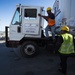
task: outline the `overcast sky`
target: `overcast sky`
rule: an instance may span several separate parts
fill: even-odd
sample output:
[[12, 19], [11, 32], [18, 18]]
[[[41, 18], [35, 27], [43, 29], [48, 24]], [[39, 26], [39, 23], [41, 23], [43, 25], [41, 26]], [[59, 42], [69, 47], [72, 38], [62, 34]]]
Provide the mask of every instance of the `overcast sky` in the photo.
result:
[[4, 31], [5, 30], [5, 26], [9, 26], [12, 18], [17, 4], [25, 5], [30, 6], [30, 5], [33, 6], [43, 6], [46, 11], [46, 8], [50, 6], [51, 7], [53, 7], [53, 5], [55, 1], [56, 0], [0, 0], [0, 31]]

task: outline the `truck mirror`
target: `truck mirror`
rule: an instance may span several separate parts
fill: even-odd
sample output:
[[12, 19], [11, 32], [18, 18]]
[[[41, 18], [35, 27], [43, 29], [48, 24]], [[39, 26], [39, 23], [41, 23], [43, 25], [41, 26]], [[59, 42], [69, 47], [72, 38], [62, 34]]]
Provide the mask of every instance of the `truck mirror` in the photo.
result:
[[17, 10], [20, 14], [20, 8], [18, 6]]
[[21, 4], [19, 4], [20, 10], [20, 17], [21, 15]]
[[19, 7], [18, 5], [17, 10], [20, 14], [21, 17], [21, 4], [19, 4]]

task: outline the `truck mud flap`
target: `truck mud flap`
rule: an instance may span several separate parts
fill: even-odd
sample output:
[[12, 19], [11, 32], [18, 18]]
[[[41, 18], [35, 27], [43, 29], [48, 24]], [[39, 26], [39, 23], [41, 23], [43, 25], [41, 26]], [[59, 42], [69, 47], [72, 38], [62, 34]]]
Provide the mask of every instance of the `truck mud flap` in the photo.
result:
[[6, 45], [7, 47], [16, 48], [19, 46], [19, 42], [17, 41], [7, 41]]

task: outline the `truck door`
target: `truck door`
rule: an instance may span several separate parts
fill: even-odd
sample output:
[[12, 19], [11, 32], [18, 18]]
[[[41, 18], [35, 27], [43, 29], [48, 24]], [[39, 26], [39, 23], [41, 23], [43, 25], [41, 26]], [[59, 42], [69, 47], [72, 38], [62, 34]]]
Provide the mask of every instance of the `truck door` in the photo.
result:
[[26, 37], [41, 37], [41, 27], [40, 29], [41, 25], [41, 21], [39, 15], [38, 17], [38, 13], [42, 12], [41, 11], [41, 8], [39, 7], [24, 7], [23, 10], [23, 15], [22, 24], [23, 22], [22, 27], [23, 33], [25, 36]]
[[12, 20], [10, 26], [9, 35], [9, 39], [12, 40], [20, 40], [22, 38], [21, 31], [21, 18], [20, 13], [20, 9], [19, 6], [16, 10]]

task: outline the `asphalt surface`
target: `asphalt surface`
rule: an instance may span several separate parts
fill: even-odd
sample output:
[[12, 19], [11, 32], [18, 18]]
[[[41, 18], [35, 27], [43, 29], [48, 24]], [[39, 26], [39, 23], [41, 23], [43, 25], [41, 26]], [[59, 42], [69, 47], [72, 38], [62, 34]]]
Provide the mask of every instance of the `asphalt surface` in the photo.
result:
[[[54, 54], [52, 54], [48, 51], [44, 49], [40, 49], [40, 51], [38, 55], [32, 58], [25, 58], [21, 56], [19, 48], [8, 48], [5, 46], [5, 42], [0, 40], [0, 75], [64, 75], [58, 71], [59, 65], [60, 60], [58, 55]], [[75, 58], [68, 58], [67, 64], [68, 63], [67, 75], [75, 75]]]

